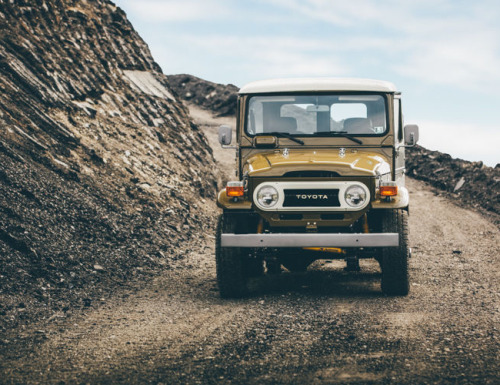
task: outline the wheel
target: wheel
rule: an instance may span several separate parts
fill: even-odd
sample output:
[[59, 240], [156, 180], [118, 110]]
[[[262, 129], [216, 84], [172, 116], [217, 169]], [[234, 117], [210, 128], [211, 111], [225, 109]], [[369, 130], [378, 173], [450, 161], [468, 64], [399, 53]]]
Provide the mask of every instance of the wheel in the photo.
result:
[[241, 248], [229, 247], [221, 247], [221, 233], [234, 233], [236, 225], [231, 220], [230, 215], [220, 215], [217, 227], [215, 252], [216, 256], [216, 266], [217, 280], [221, 298], [236, 298], [244, 296], [247, 290], [246, 283], [246, 278], [243, 269], [243, 257]]
[[409, 275], [408, 262], [409, 258], [408, 237], [408, 213], [402, 209], [397, 210], [384, 210], [381, 214], [381, 227], [383, 233], [399, 233], [399, 246], [383, 248], [381, 261], [382, 275], [381, 287], [383, 292], [388, 295], [407, 295], [409, 292]]
[[256, 255], [246, 254], [243, 259], [244, 265], [244, 273], [248, 278], [255, 277], [263, 276], [265, 271], [264, 266], [264, 262], [262, 258]]
[[221, 237], [222, 233], [246, 233], [246, 222], [235, 216], [230, 214], [222, 214], [219, 218], [216, 235], [216, 266], [217, 280], [220, 294], [222, 298], [237, 298], [245, 296], [248, 291], [247, 286], [248, 278], [259, 276], [264, 274], [264, 268], [263, 259], [254, 254], [252, 249], [232, 247], [221, 247]]

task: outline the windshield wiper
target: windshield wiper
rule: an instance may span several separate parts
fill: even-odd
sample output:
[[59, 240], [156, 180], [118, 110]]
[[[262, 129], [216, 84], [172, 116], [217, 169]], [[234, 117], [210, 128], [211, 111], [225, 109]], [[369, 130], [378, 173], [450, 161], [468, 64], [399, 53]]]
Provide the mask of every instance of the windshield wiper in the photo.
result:
[[363, 144], [363, 142], [359, 139], [350, 134], [345, 131], [328, 131], [330, 132], [319, 133], [313, 134], [316, 136], [339, 136], [347, 138], [359, 144]]
[[286, 132], [266, 132], [266, 135], [272, 135], [280, 137], [283, 137], [291, 140], [302, 145], [304, 145], [304, 141], [301, 140]]

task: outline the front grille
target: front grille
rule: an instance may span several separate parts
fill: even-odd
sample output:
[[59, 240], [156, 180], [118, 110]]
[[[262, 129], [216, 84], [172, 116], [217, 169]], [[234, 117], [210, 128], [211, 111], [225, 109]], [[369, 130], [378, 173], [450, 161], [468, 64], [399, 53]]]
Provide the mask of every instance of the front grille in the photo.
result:
[[340, 193], [338, 189], [284, 189], [285, 198], [283, 203], [283, 207], [339, 207], [340, 205], [338, 194]]

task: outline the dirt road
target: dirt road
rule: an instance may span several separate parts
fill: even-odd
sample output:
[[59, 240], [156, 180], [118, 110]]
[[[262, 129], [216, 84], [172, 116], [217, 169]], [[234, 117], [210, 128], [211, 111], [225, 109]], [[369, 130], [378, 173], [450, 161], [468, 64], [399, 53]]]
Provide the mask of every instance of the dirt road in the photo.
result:
[[[56, 315], [48, 322], [35, 326], [34, 331], [20, 331], [26, 335], [36, 333], [39, 342], [27, 349], [0, 351], [0, 383], [101, 384], [130, 383], [177, 384], [285, 384], [392, 383], [403, 384], [432, 383], [495, 384], [500, 382], [500, 349], [499, 230], [476, 213], [457, 206], [430, 191], [424, 184], [409, 180], [411, 194], [410, 241], [414, 253], [411, 262], [411, 294], [406, 297], [385, 298], [380, 289], [380, 272], [376, 263], [364, 260], [360, 273], [345, 273], [340, 262], [317, 262], [304, 274], [284, 273], [273, 281], [265, 278], [252, 282], [253, 292], [249, 298], [238, 300], [220, 300], [216, 286], [213, 235], [207, 234], [193, 242], [190, 253], [183, 259], [173, 262], [172, 269], [152, 282], [146, 282], [143, 290], [112, 299], [99, 307], [69, 318], [60, 318]], [[233, 160], [232, 151], [215, 155], [220, 160]], [[192, 111], [198, 120], [208, 120], [207, 113]], [[210, 141], [214, 141], [215, 127], [206, 126]]]

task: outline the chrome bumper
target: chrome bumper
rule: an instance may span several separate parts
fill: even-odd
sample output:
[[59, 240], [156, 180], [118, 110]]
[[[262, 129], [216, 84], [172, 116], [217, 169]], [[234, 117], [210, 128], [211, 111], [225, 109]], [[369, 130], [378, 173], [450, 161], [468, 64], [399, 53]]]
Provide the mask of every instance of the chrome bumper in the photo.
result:
[[332, 234], [324, 233], [320, 234], [316, 233], [297, 233], [267, 234], [231, 234], [227, 233], [221, 235], [221, 247], [291, 247], [355, 247], [395, 247], [399, 246], [399, 237], [398, 233], [377, 233], [345, 234], [336, 233]]

